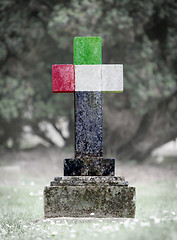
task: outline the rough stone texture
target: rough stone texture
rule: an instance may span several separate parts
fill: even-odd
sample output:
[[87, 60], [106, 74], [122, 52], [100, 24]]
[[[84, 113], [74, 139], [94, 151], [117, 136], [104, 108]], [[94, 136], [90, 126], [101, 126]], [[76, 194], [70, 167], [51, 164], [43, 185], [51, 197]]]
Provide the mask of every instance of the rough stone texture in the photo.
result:
[[75, 158], [94, 157], [102, 157], [103, 153], [103, 136], [102, 121], [103, 123], [102, 116], [102, 93], [100, 92], [75, 92]]
[[55, 176], [54, 181], [52, 181], [50, 185], [53, 186], [69, 186], [67, 185], [74, 186], [85, 186], [89, 185], [96, 186], [101, 185], [99, 184], [106, 186], [128, 186], [128, 182], [127, 181], [126, 182], [124, 177], [106, 176], [66, 176], [62, 177], [56, 177]]
[[82, 158], [80, 159], [65, 159], [64, 164], [64, 176], [114, 176], [115, 164], [115, 159], [111, 159], [95, 158]]
[[51, 221], [55, 222], [57, 224], [62, 224], [62, 222], [65, 226], [66, 224], [70, 225], [80, 223], [88, 223], [95, 224], [97, 225], [100, 221], [102, 224], [107, 223], [120, 223], [122, 225], [125, 221], [127, 225], [127, 223], [134, 224], [136, 221], [136, 219], [130, 218], [116, 218], [110, 217], [104, 218], [92, 217], [59, 217], [60, 218], [54, 217], [56, 218], [44, 219], [40, 219], [36, 220], [36, 222], [47, 223], [51, 224]]
[[[118, 185], [125, 182], [118, 178], [110, 180], [109, 177], [102, 177], [99, 181], [97, 176], [95, 180], [90, 179], [89, 177], [87, 182], [85, 178], [81, 177], [73, 180], [77, 182], [77, 185], [72, 185], [72, 176], [69, 181], [69, 179], [65, 177], [58, 181], [59, 186], [46, 186], [44, 190], [44, 211], [45, 217], [91, 217], [89, 216], [98, 217], [120, 217], [133, 218], [135, 215], [135, 187], [129, 187], [126, 185], [122, 186]], [[117, 180], [117, 185], [111, 185], [116, 182]]]
[[[75, 93], [75, 158], [94, 157], [102, 157], [103, 153], [103, 145], [102, 114], [102, 93], [98, 91], [94, 92], [83, 92], [79, 91]], [[101, 37], [74, 37], [74, 65], [88, 65], [101, 64], [102, 62], [101, 41]]]

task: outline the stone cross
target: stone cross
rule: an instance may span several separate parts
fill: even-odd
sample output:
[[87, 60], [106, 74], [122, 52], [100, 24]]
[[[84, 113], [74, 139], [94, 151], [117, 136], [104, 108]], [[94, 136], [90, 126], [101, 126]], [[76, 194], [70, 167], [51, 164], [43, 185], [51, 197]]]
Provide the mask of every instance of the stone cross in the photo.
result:
[[76, 37], [74, 40], [74, 65], [53, 65], [53, 92], [70, 92], [74, 93], [75, 99], [75, 159], [65, 159], [64, 164], [64, 176], [54, 178], [50, 185], [45, 187], [44, 192], [44, 213], [45, 217], [107, 217], [135, 217], [135, 187], [129, 187], [127, 182], [124, 177], [118, 176], [114, 176], [115, 170], [115, 159], [107, 159], [103, 158], [103, 140], [102, 117], [102, 92], [123, 92], [123, 69], [122, 65], [102, 65], [101, 42], [101, 38], [97, 37]]
[[102, 64], [102, 60], [101, 37], [74, 37], [74, 64], [54, 65], [52, 66], [53, 88], [53, 93], [74, 93], [75, 99], [75, 159], [65, 159], [64, 168], [64, 176], [103, 176], [114, 175], [115, 163], [115, 159], [103, 159], [103, 148], [102, 103], [102, 92], [123, 92], [123, 65], [117, 64]]
[[53, 92], [57, 93], [70, 92], [75, 94], [75, 159], [65, 159], [64, 168], [64, 176], [79, 176], [83, 175], [101, 176], [114, 175], [114, 159], [103, 159], [103, 136], [102, 92], [123, 92], [123, 65], [117, 64], [102, 64], [101, 37], [74, 37], [74, 64], [54, 65], [52, 66], [53, 86]]

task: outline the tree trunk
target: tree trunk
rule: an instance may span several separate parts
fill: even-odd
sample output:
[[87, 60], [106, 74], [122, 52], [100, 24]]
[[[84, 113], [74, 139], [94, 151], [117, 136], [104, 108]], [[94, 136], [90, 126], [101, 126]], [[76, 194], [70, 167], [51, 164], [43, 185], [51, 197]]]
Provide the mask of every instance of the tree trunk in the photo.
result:
[[[135, 116], [130, 110], [129, 113], [129, 118], [127, 121], [127, 113], [124, 109], [117, 115], [121, 116], [122, 123], [120, 123], [116, 129], [112, 127], [111, 132], [107, 132], [105, 137], [107, 142], [108, 138], [110, 143], [107, 143], [106, 151], [109, 153], [109, 146], [112, 146], [112, 153], [118, 155], [119, 160], [124, 160], [135, 159], [138, 161], [142, 161], [146, 159], [154, 148], [158, 147], [163, 144], [171, 140], [176, 138], [177, 134], [177, 126], [176, 122], [177, 118], [177, 89], [173, 94], [162, 101], [140, 118]], [[115, 118], [115, 114], [113, 115], [109, 110], [109, 116]], [[108, 124], [108, 121], [105, 123]], [[117, 141], [115, 138], [116, 135]]]

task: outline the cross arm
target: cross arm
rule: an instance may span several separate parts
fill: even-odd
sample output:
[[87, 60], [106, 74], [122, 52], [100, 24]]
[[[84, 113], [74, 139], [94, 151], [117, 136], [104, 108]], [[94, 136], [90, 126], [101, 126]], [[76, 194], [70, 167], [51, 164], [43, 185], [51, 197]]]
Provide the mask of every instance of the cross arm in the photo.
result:
[[83, 65], [78, 65], [66, 64], [64, 65], [53, 65], [52, 68], [53, 88], [53, 92], [64, 92], [87, 91], [92, 91], [113, 92], [123, 92], [123, 64], [117, 64]]

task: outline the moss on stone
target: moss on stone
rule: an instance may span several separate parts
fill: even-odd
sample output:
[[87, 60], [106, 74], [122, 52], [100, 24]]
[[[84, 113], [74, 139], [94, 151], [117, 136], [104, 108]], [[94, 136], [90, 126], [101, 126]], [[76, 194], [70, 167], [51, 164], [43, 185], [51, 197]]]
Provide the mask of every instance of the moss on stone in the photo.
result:
[[131, 218], [135, 216], [135, 188], [126, 186], [108, 186], [99, 184], [99, 185], [72, 186], [67, 182], [65, 186], [56, 186], [46, 187], [44, 193], [44, 207], [45, 217], [91, 217], [90, 213], [94, 213], [94, 217], [122, 217]]

